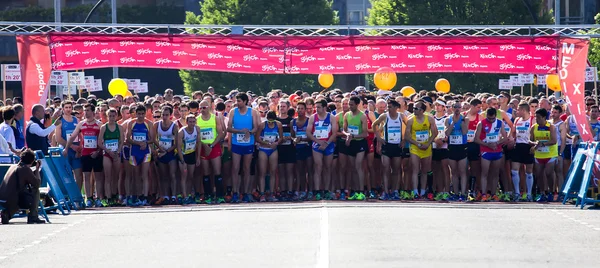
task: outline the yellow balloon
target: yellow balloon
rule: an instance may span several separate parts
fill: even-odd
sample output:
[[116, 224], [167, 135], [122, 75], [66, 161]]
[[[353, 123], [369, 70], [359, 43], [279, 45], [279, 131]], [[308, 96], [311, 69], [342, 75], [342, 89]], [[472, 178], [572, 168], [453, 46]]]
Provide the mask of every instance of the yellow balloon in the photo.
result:
[[394, 70], [388, 67], [383, 67], [379, 69], [375, 72], [374, 79], [374, 83], [376, 87], [382, 90], [390, 90], [395, 86], [397, 82], [397, 78], [396, 74]]
[[325, 88], [329, 88], [333, 83], [334, 82], [334, 78], [332, 74], [326, 73], [322, 73], [324, 74], [319, 74], [318, 79], [319, 84], [323, 87]]
[[546, 83], [548, 88], [552, 90], [557, 92], [561, 91], [560, 80], [558, 75], [556, 74], [550, 74], [546, 75]]
[[128, 88], [127, 84], [123, 79], [117, 78], [116, 79], [112, 79], [109, 83], [108, 87], [109, 93], [113, 96], [119, 94], [123, 96], [125, 95], [128, 90]]
[[128, 90], [125, 94], [124, 97], [133, 96], [133, 93], [132, 95], [131, 91]]
[[435, 84], [435, 87], [438, 92], [446, 93], [450, 92], [450, 84], [448, 80], [443, 78], [439, 79], [438, 79]]
[[413, 87], [409, 86], [404, 86], [400, 91], [400, 92], [404, 97], [408, 97], [416, 93], [416, 91]]

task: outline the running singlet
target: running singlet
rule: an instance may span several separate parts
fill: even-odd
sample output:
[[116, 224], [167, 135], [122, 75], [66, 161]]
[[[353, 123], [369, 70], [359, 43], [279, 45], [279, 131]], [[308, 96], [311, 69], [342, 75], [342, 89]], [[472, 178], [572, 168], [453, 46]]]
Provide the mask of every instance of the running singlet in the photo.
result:
[[106, 126], [105, 131], [103, 136], [104, 142], [104, 147], [108, 150], [112, 152], [118, 152], [119, 140], [121, 136], [119, 126], [118, 124], [115, 124], [115, 129], [114, 131], [110, 131], [109, 125], [107, 123]]
[[157, 132], [159, 141], [159, 146], [162, 150], [166, 151], [173, 146], [174, 140], [175, 142], [175, 137], [173, 133], [173, 129], [175, 124], [173, 121], [166, 131], [163, 128], [162, 121], [159, 121], [158, 124]]
[[390, 113], [386, 113], [386, 121], [384, 127], [384, 138], [387, 143], [394, 144], [400, 144], [402, 141], [402, 123], [400, 114], [397, 114], [397, 118], [396, 119], [392, 119], [389, 114]]
[[[348, 132], [353, 135], [356, 136], [362, 133], [362, 122], [360, 119], [363, 114], [363, 113], [359, 111], [359, 112], [355, 117], [352, 112], [348, 112], [348, 119], [347, 117], [348, 125]], [[361, 140], [364, 138], [355, 138], [352, 140]]]
[[[343, 124], [344, 112], [343, 112], [339, 114], [338, 121], [338, 127], [339, 131], [337, 132], [343, 132]], [[344, 141], [345, 139], [345, 138], [339, 135], [337, 137], [339, 141]], [[316, 121], [317, 117], [316, 119], [315, 117], [315, 123]]]
[[[291, 125], [292, 118], [288, 116], [287, 118], [277, 118], [278, 121], [281, 122], [282, 126], [283, 134], [284, 137], [291, 137], [291, 128], [290, 123]], [[291, 140], [287, 140], [283, 142], [279, 145], [291, 145], [292, 143], [292, 141]]]
[[[500, 141], [500, 137], [501, 129], [503, 126], [503, 122], [497, 118], [492, 124], [486, 118], [480, 122], [482, 122], [482, 126], [480, 136], [481, 141], [485, 143], [491, 143], [496, 142], [496, 143]], [[493, 150], [486, 146], [480, 146], [480, 151], [483, 153], [487, 152], [491, 153], [502, 152], [502, 147], [499, 145]]]
[[452, 128], [449, 139], [449, 144], [452, 145], [461, 145], [466, 144], [467, 139], [467, 135], [463, 135], [462, 128], [462, 124], [464, 120], [464, 119], [463, 115], [460, 115], [458, 120], [455, 122], [453, 122], [453, 116], [449, 117], [449, 127]]
[[477, 127], [477, 125], [479, 122], [480, 121], [479, 114], [477, 114], [475, 120], [469, 121], [467, 136], [467, 142], [474, 142], [475, 134]]
[[[372, 120], [371, 120], [369, 115], [369, 111], [365, 111], [365, 115], [367, 120], [367, 124], [368, 130], [372, 130]], [[373, 132], [369, 132], [367, 137], [367, 141], [368, 139], [369, 143], [372, 143], [373, 141], [375, 136]], [[374, 114], [376, 117], [376, 118], [378, 117]]]
[[[71, 135], [75, 129], [78, 122], [77, 118], [73, 116], [72, 118], [73, 120], [74, 121], [70, 122], [61, 117], [61, 136], [66, 142], [71, 136]], [[75, 138], [75, 139], [73, 143], [74, 145], [78, 145], [79, 143], [79, 138]]]
[[[149, 140], [149, 129], [146, 123], [147, 122], [141, 123], [139, 123], [135, 122], [132, 128], [132, 137], [133, 141], [140, 142], [148, 142]], [[148, 146], [143, 150], [142, 151], [140, 146], [134, 143], [131, 147], [131, 154], [134, 155], [144, 155], [149, 153], [150, 151], [149, 146]]]
[[[579, 135], [579, 132], [577, 128], [577, 123], [573, 115], [571, 115], [567, 118], [569, 130], [571, 136]], [[567, 139], [566, 144], [569, 145], [573, 144], [573, 139]]]
[[[244, 115], [240, 114], [239, 109], [234, 107], [233, 114], [234, 112], [233, 121], [233, 128], [239, 130], [245, 129], [252, 130], [253, 126], [252, 114], [252, 110], [248, 108]], [[233, 133], [232, 138], [232, 144], [234, 145], [247, 146], [251, 146], [255, 143], [254, 139], [254, 135], [250, 134], [248, 139], [244, 133]]]
[[184, 130], [183, 145], [182, 144], [183, 153], [187, 155], [188, 154], [194, 153], [196, 150], [196, 146], [197, 138], [198, 134], [196, 128], [194, 127], [193, 133], [189, 134], [186, 127]]
[[[445, 122], [447, 117], [445, 116], [440, 117], [442, 118], [438, 118], [436, 117], [434, 118], [435, 120], [436, 127], [438, 131], [438, 134], [436, 138], [439, 138], [444, 139], [446, 136], [444, 131], [445, 129]], [[442, 146], [439, 148], [437, 147], [437, 145], [438, 144], [434, 143], [432, 145], [434, 149], [438, 148], [438, 149], [447, 149], [448, 147], [448, 143], [444, 142]]]
[[532, 118], [531, 116], [528, 120], [524, 120], [521, 118], [517, 118], [514, 125], [515, 129], [515, 134], [516, 138], [515, 139], [516, 143], [523, 144], [529, 144], [530, 140], [530, 129], [532, 125]]
[[[302, 126], [298, 126], [297, 123], [297, 118], [294, 118], [291, 123], [295, 132], [296, 136], [296, 137], [304, 139], [308, 138], [307, 137], [306, 130], [307, 130], [308, 122], [309, 121], [307, 118]], [[299, 148], [301, 148], [307, 146], [307, 142], [305, 141], [302, 141], [298, 142], [296, 147]]]
[[83, 137], [83, 148], [81, 152], [81, 156], [86, 156], [90, 155], [98, 149], [97, 143], [98, 141], [97, 139], [99, 135], [100, 129], [98, 122], [94, 120], [93, 124], [86, 121], [82, 124], [81, 128], [81, 132]]
[[[533, 127], [533, 132], [535, 141], [542, 142], [549, 142], [551, 137], [550, 129], [551, 125], [548, 121], [544, 126], [540, 126], [536, 123]], [[538, 159], [546, 159], [553, 158], [558, 156], [558, 148], [557, 144], [547, 146], [538, 146], [534, 153], [534, 157]]]
[[[272, 123], [275, 125], [271, 128], [268, 122], [266, 122], [260, 136], [263, 142], [273, 143], [277, 141], [279, 137], [278, 127], [276, 123]], [[268, 148], [264, 147], [260, 144], [259, 147], [264, 149], [273, 150], [272, 148]]]
[[598, 121], [595, 123], [590, 122], [590, 127], [592, 131], [596, 133], [596, 135], [594, 137], [595, 142], [600, 140], [600, 121]]
[[215, 140], [217, 136], [216, 123], [216, 117], [214, 114], [210, 114], [210, 118], [206, 121], [202, 118], [201, 114], [197, 119], [197, 125], [200, 129], [200, 134], [201, 142], [204, 144], [212, 144]]
[[330, 113], [327, 113], [326, 117], [323, 121], [319, 120], [318, 114], [314, 114], [313, 135], [316, 139], [321, 140], [327, 141], [330, 137], [332, 132], [330, 120]]
[[418, 143], [423, 143], [427, 141], [428, 141], [429, 137], [431, 134], [430, 132], [431, 128], [428, 116], [424, 116], [424, 120], [422, 124], [418, 122], [416, 117], [413, 117], [413, 122], [411, 130], [411, 135], [413, 140], [414, 140]]
[[559, 148], [562, 144], [562, 140], [560, 131], [560, 127], [564, 121], [559, 121], [559, 122], [552, 124], [554, 125], [556, 129], [557, 145]]

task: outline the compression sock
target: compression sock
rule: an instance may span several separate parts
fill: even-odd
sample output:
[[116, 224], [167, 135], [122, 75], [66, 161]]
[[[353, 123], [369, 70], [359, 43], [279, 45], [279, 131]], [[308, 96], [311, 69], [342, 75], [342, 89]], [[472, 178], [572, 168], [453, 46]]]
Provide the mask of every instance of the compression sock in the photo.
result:
[[532, 190], [534, 181], [533, 174], [531, 173], [526, 173], [526, 178], [527, 194], [530, 195], [532, 194]]
[[427, 186], [426, 190], [431, 193], [433, 193], [433, 171], [429, 171], [428, 173], [427, 171]]
[[215, 181], [216, 193], [217, 197], [222, 197], [224, 196], [223, 189], [223, 179], [220, 174], [216, 175], [215, 176]]
[[511, 170], [512, 181], [514, 186], [514, 189], [516, 194], [520, 194], [520, 179], [518, 170]]
[[213, 190], [210, 181], [210, 176], [204, 176], [203, 179], [203, 186], [205, 195], [209, 196], [213, 194]]
[[469, 188], [471, 192], [474, 192], [474, 188], [476, 183], [476, 178], [475, 176], [471, 176], [470, 179]]

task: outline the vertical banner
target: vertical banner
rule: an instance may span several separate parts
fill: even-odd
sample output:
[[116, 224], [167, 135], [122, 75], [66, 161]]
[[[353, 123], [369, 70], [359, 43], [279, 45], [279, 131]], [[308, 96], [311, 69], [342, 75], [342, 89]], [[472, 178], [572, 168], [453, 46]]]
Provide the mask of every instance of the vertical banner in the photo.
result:
[[567, 104], [575, 118], [577, 123], [577, 127], [581, 136], [582, 141], [593, 141], [589, 123], [586, 116], [586, 108], [584, 100], [584, 92], [586, 64], [589, 44], [589, 40], [585, 39], [571, 38], [560, 38], [559, 49], [558, 73], [560, 79], [562, 91], [565, 95]]
[[19, 62], [21, 66], [21, 75], [23, 94], [23, 102], [25, 117], [27, 121], [31, 115], [31, 109], [34, 104], [44, 104], [48, 96], [50, 75], [52, 67], [48, 35], [43, 34], [37, 35], [17, 35], [16, 38], [19, 58]]

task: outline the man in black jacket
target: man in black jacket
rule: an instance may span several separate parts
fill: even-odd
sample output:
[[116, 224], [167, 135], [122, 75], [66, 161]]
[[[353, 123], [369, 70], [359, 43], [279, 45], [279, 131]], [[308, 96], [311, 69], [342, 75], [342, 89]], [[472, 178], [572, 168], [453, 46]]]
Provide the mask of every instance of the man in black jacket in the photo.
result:
[[[41, 105], [37, 104], [32, 107], [32, 115], [29, 122], [27, 123], [26, 132], [26, 139], [27, 147], [34, 151], [41, 150], [44, 154], [48, 154], [49, 143], [48, 140], [48, 136], [56, 127], [60, 125], [62, 120], [56, 120], [62, 113], [55, 113], [54, 117], [51, 119], [50, 116], [45, 113], [45, 108]], [[46, 128], [42, 122], [41, 119], [47, 120], [55, 120], [54, 124]]]

